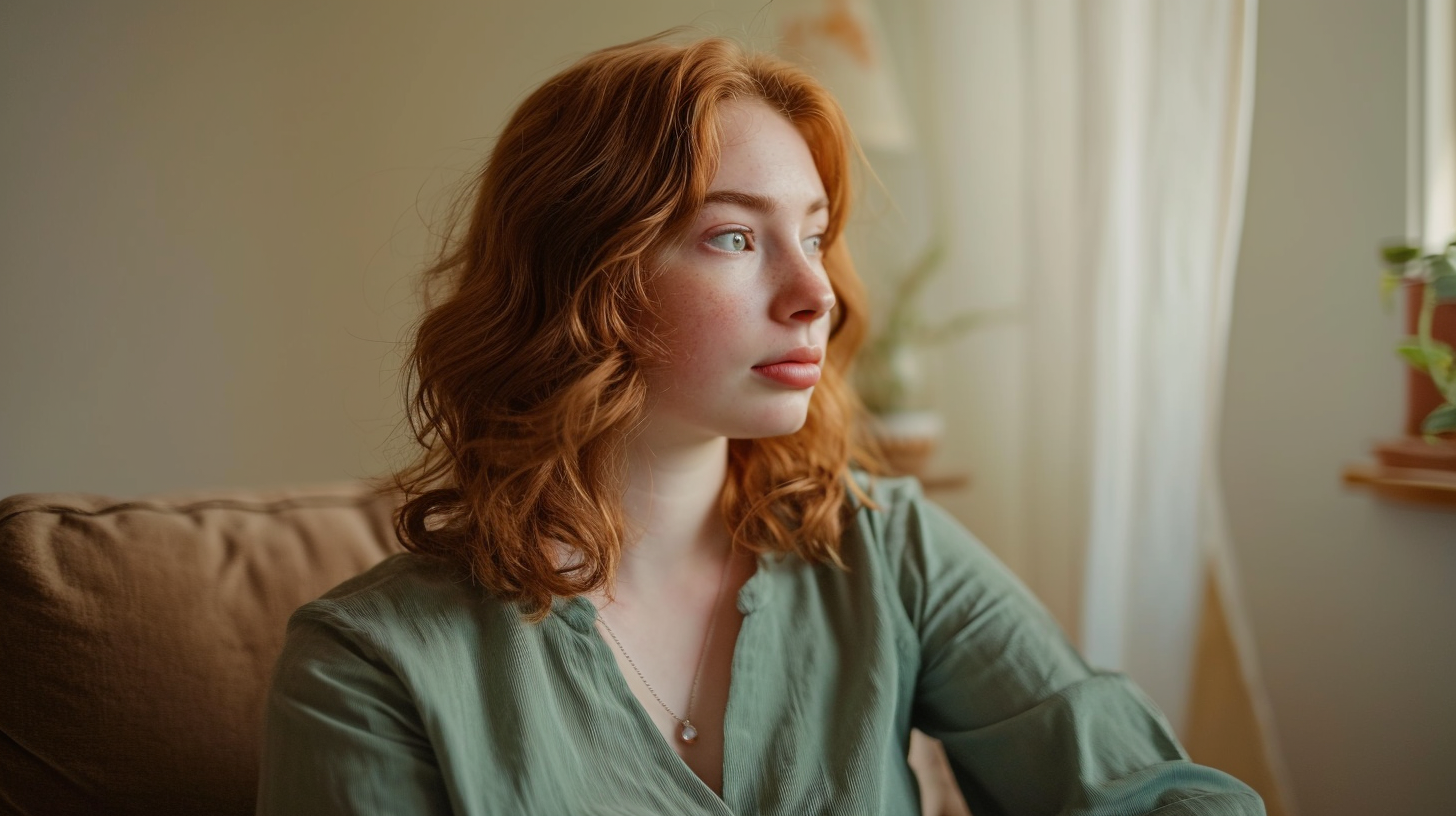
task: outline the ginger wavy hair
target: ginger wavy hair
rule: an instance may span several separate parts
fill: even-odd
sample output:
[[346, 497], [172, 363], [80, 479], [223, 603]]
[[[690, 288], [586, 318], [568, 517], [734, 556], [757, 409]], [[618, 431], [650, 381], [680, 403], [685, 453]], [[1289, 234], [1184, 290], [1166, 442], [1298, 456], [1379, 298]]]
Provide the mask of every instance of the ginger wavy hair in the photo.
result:
[[[850, 203], [849, 164], [853, 142], [840, 107], [816, 81], [792, 65], [717, 37], [675, 46], [663, 40], [666, 34], [588, 54], [530, 94], [513, 114], [457, 211], [424, 281], [425, 308], [405, 367], [408, 425], [424, 452], [391, 480], [405, 495], [394, 522], [406, 549], [456, 562], [493, 595], [521, 603], [532, 620], [541, 620], [555, 598], [610, 588], [628, 535], [621, 500], [625, 487], [627, 442], [646, 415], [649, 395], [640, 362], [661, 358], [665, 345], [644, 328], [654, 309], [644, 285], [653, 272], [653, 253], [675, 239], [694, 221], [718, 167], [720, 108], [730, 100], [760, 99], [788, 118], [805, 138], [829, 197], [829, 224], [823, 243], [824, 265], [840, 308], [804, 427], [790, 436], [729, 441], [728, 475], [719, 504], [736, 548], [797, 553], [808, 560], [838, 564], [839, 540], [850, 517], [846, 491], [874, 505], [849, 474], [851, 463], [872, 473], [886, 473], [882, 456], [865, 429], [864, 409], [848, 383], [848, 368], [867, 330], [866, 297], [841, 238]], [[560, 544], [577, 556], [562, 567]]]

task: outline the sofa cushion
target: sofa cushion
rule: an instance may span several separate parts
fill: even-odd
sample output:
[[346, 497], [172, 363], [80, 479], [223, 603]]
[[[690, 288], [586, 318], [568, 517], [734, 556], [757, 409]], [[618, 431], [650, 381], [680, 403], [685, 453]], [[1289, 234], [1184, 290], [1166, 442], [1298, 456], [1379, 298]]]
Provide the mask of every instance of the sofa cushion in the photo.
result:
[[27, 494], [0, 502], [0, 810], [25, 814], [94, 813], [251, 813], [254, 806], [263, 700], [291, 611], [399, 549], [390, 521], [397, 499], [360, 483], [304, 490], [228, 491], [126, 501], [76, 494]]

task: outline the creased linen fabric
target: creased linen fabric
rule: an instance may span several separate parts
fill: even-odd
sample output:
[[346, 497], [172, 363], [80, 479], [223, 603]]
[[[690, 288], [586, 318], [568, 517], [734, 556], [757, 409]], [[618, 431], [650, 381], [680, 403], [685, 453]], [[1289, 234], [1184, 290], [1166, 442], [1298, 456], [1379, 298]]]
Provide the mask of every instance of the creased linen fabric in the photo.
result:
[[1039, 604], [971, 534], [923, 495], [914, 479], [875, 479], [859, 474], [880, 509], [858, 506], [842, 545], [846, 571], [788, 556], [764, 556], [737, 598], [744, 620], [735, 649], [724, 737], [724, 788], [721, 800], [671, 750], [631, 692], [594, 624], [594, 610], [586, 598], [560, 599], [540, 625], [526, 624], [515, 607], [488, 596], [449, 566], [411, 554], [398, 554], [294, 613], [270, 693], [258, 809], [259, 814], [450, 813], [471, 816], [502, 814], [836, 814], [919, 815], [918, 791], [905, 757], [912, 726], [943, 740], [958, 781], [977, 816], [1000, 814], [1263, 814], [1262, 802], [1249, 788], [1225, 774], [1190, 763], [1152, 703], [1123, 676], [1089, 670]]

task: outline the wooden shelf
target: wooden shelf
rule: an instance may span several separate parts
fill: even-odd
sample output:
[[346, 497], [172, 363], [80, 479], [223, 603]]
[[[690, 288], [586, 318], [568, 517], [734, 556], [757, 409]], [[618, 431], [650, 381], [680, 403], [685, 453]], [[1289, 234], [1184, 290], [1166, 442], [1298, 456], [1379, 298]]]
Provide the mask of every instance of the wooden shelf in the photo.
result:
[[1401, 438], [1383, 441], [1372, 447], [1379, 465], [1390, 468], [1412, 469], [1456, 472], [1456, 443], [1448, 439], [1439, 439], [1434, 442], [1428, 442], [1421, 437], [1406, 436]]
[[1347, 465], [1343, 473], [1344, 484], [1367, 488], [1383, 498], [1451, 510], [1456, 510], [1456, 471], [1396, 467], [1374, 464]]
[[961, 473], [938, 473], [918, 477], [922, 486], [927, 493], [931, 492], [952, 491], [969, 487], [971, 480], [970, 474]]

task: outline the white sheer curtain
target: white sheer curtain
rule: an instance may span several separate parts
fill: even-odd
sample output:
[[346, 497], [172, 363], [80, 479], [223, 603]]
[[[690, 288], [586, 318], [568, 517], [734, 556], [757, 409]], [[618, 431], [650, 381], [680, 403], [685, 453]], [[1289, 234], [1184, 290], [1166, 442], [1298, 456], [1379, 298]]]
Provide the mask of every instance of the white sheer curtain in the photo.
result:
[[[1232, 285], [1241, 221], [1250, 122], [1256, 0], [1025, 0], [1019, 3], [924, 0], [910, 25], [926, 43], [920, 62], [933, 178], [939, 179], [943, 234], [980, 241], [957, 258], [961, 305], [991, 306], [975, 276], [1017, 274], [1023, 321], [1012, 335], [952, 348], [941, 361], [948, 380], [971, 380], [976, 392], [1011, 390], [1019, 411], [970, 417], [958, 429], [951, 411], [946, 453], [976, 470], [978, 486], [1009, 478], [1019, 487], [990, 504], [952, 506], [1011, 563], [1060, 618], [1094, 664], [1128, 672], [1181, 728], [1187, 703], [1205, 558], [1225, 559], [1214, 450]], [[997, 236], [966, 216], [995, 207], [1017, 209]], [[990, 356], [1012, 354], [1023, 362], [1014, 373], [985, 363]], [[1015, 272], [982, 261], [1011, 256]], [[997, 51], [996, 61], [965, 52], [979, 47]], [[1006, 179], [998, 187], [956, 179]], [[995, 152], [999, 170], [976, 151]], [[957, 162], [983, 168], [958, 175]], [[955, 282], [942, 299], [956, 301]]]
[[1205, 545], [1225, 557], [1228, 549], [1204, 535], [1215, 528], [1219, 508], [1212, 436], [1220, 406], [1229, 309], [1241, 222], [1251, 108], [1254, 2], [1206, 0], [1172, 3], [1141, 1], [1083, 5], [1083, 191], [1087, 271], [1093, 280], [1091, 496], [1081, 642], [1091, 662], [1127, 671], [1151, 694], [1176, 726], [1183, 723], [1188, 699]]

